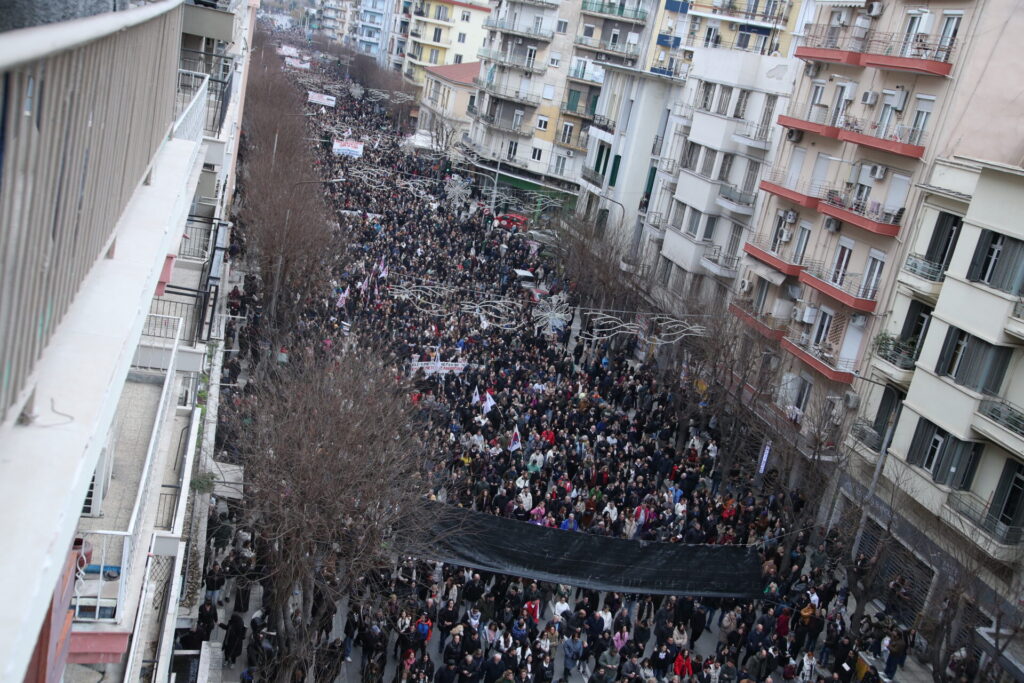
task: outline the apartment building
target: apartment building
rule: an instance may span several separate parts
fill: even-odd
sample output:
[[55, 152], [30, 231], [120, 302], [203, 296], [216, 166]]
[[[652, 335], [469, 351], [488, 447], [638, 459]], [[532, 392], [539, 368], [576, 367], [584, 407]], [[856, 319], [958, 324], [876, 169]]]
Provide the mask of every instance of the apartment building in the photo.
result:
[[477, 3], [463, 2], [459, 0], [435, 0], [431, 2], [418, 3], [411, 7], [411, 25], [408, 44], [404, 59], [403, 76], [407, 82], [421, 88], [425, 81], [425, 70], [434, 66], [466, 64], [477, 60], [477, 53], [484, 42], [487, 31], [485, 24], [492, 10], [485, 2]]
[[392, 61], [388, 49], [388, 42], [391, 34], [395, 13], [395, 0], [360, 0], [355, 36], [355, 46], [358, 51], [375, 57], [380, 65], [387, 67]]
[[352, 41], [352, 37], [357, 29], [356, 22], [359, 12], [357, 4], [354, 0], [317, 0], [317, 7], [319, 14], [320, 27], [322, 31], [330, 40], [347, 45]]
[[191, 504], [190, 479], [200, 450], [201, 386], [215, 359], [207, 350], [216, 326], [214, 311], [223, 288], [226, 204], [230, 199], [257, 2], [166, 0], [57, 23], [38, 25], [4, 33], [0, 45], [5, 94], [0, 167], [0, 234], [3, 379], [0, 391], [0, 487], [10, 507], [0, 538], [15, 561], [3, 563], [4, 603], [19, 616], [0, 625], [1, 679], [56, 682], [70, 665], [103, 668], [108, 678], [138, 681], [144, 669], [156, 680], [170, 680], [175, 628], [195, 615], [179, 608], [191, 567], [202, 565], [203, 502]]
[[475, 81], [479, 72], [479, 63], [474, 62], [441, 66], [426, 67], [423, 91], [420, 100], [420, 113], [418, 119], [418, 132], [429, 144], [430, 148], [440, 150], [448, 149], [455, 142], [462, 139], [469, 129], [470, 121], [467, 111], [473, 106], [477, 93]]

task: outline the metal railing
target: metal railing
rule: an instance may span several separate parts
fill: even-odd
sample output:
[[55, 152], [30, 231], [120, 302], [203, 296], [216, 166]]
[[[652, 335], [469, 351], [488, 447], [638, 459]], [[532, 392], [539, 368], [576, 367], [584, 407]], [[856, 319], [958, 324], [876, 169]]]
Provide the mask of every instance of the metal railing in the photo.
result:
[[756, 200], [756, 194], [751, 192], [745, 192], [730, 184], [723, 183], [719, 185], [719, 195], [723, 198], [735, 204], [748, 207], [752, 207]]
[[810, 335], [799, 328], [790, 327], [785, 337], [786, 340], [806, 353], [817, 361], [838, 372], [852, 372], [856, 367], [856, 359], [839, 358], [835, 349], [830, 343], [815, 344], [810, 341]]
[[737, 299], [730, 303], [735, 306], [757, 322], [770, 330], [777, 332], [784, 331], [789, 328], [789, 319], [778, 318], [763, 311], [755, 311], [752, 300], [743, 300]]
[[1009, 525], [1000, 520], [998, 515], [994, 513], [990, 505], [970, 492], [960, 491], [953, 491], [948, 494], [947, 504], [950, 508], [964, 517], [1000, 544], [1007, 545], [1017, 545], [1024, 541], [1024, 527]]
[[772, 123], [766, 124], [753, 121], [747, 121], [736, 130], [736, 135], [757, 142], [769, 142], [774, 126]]
[[724, 253], [721, 245], [714, 245], [707, 248], [701, 257], [723, 268], [733, 270], [738, 268], [741, 256], [735, 255], [729, 255]]
[[1012, 312], [1012, 316], [1019, 319], [1024, 319], [1024, 301], [1019, 301], [1015, 303], [1014, 308]]
[[905, 370], [914, 369], [918, 350], [915, 344], [911, 344], [903, 341], [890, 340], [878, 345], [877, 352], [878, 356], [887, 362], [901, 369]]
[[823, 125], [835, 125], [830, 122], [830, 109], [829, 105], [821, 102], [791, 101], [787, 110], [786, 116], [808, 122]]
[[594, 126], [610, 133], [614, 133], [616, 125], [616, 121], [606, 116], [595, 114], [593, 117], [593, 124]]
[[534, 26], [516, 25], [514, 21], [491, 17], [484, 21], [484, 27], [486, 28], [528, 37], [546, 40], [551, 40], [554, 35], [554, 31]]
[[698, 48], [721, 49], [758, 54], [769, 54], [771, 42], [767, 41], [762, 45], [759, 45], [758, 41], [750, 40], [745, 43], [738, 41], [723, 40], [720, 34], [712, 36], [689, 35], [683, 43], [686, 48]]
[[492, 49], [486, 48], [481, 48], [478, 52], [478, 56], [483, 59], [493, 61], [504, 66], [508, 66], [525, 70], [535, 73], [542, 73], [547, 70], [546, 64], [543, 60], [539, 61], [535, 58], [530, 58], [522, 57]]
[[583, 151], [586, 151], [588, 145], [589, 137], [588, 132], [580, 131], [574, 135], [566, 136], [560, 133], [556, 136], [554, 142], [559, 145]]
[[855, 438], [874, 452], [879, 452], [882, 444], [882, 435], [876, 430], [871, 422], [863, 418], [857, 418], [853, 423], [851, 427], [851, 433]]
[[881, 202], [864, 199], [859, 199], [852, 193], [846, 193], [830, 188], [818, 197], [824, 203], [858, 215], [878, 223], [896, 226], [900, 225], [906, 208], [892, 209], [886, 208]]
[[765, 4], [764, 8], [777, 7], [776, 11], [767, 12], [749, 11], [745, 3], [740, 4], [731, 0], [717, 0], [713, 2], [693, 3], [689, 5], [690, 11], [709, 12], [714, 14], [739, 20], [756, 21], [784, 25], [789, 20], [789, 4], [782, 2]]
[[604, 182], [604, 176], [598, 170], [585, 166], [584, 166], [581, 172], [583, 178], [592, 184], [599, 186], [603, 186]]
[[991, 420], [1020, 436], [1024, 437], [1024, 410], [1017, 406], [1003, 399], [983, 399], [979, 405], [978, 412]]
[[560, 6], [558, 2], [553, 0], [511, 0], [520, 3], [548, 9], [558, 8]]
[[769, 169], [762, 174], [761, 180], [778, 185], [806, 196], [821, 199], [834, 190], [832, 186], [824, 182], [805, 180], [798, 176], [792, 177], [787, 169], [776, 167]]
[[823, 282], [833, 288], [838, 289], [859, 299], [875, 301], [879, 293], [878, 282], [862, 283], [862, 274], [842, 273], [836, 273], [832, 271], [832, 267], [820, 261], [805, 260], [803, 264], [806, 272], [814, 278]]
[[567, 78], [585, 81], [597, 84], [602, 84], [604, 80], [604, 72], [597, 73], [588, 70], [585, 66], [578, 65], [569, 71]]
[[592, 0], [584, 0], [581, 9], [582, 11], [632, 20], [640, 22], [646, 21], [648, 14], [647, 10], [636, 8], [627, 8], [616, 3], [608, 2], [600, 2]]
[[614, 42], [578, 35], [573, 38], [576, 44], [590, 49], [609, 52], [622, 55], [629, 57], [636, 57], [639, 53], [639, 46], [637, 43], [619, 42]]
[[235, 9], [240, 0], [187, 0], [187, 4], [224, 11], [229, 13], [234, 12]]
[[525, 126], [521, 123], [517, 125], [510, 121], [490, 116], [485, 119], [482, 115], [480, 118], [490, 127], [501, 132], [508, 133], [520, 136], [528, 136], [532, 135], [532, 129]]
[[658, 169], [663, 172], [670, 175], [675, 175], [679, 170], [679, 165], [677, 160], [669, 157], [662, 157], [658, 163]]
[[202, 138], [205, 126], [205, 118], [208, 95], [208, 89], [210, 77], [204, 73], [179, 70], [177, 96], [175, 104], [175, 121], [171, 137], [199, 142]]
[[679, 101], [672, 105], [671, 110], [672, 115], [682, 118], [687, 119], [692, 117], [694, 110], [693, 104]]
[[904, 265], [904, 270], [921, 278], [934, 282], [940, 282], [944, 281], [946, 268], [944, 264], [931, 261], [920, 255], [911, 253], [908, 256]]
[[508, 87], [491, 82], [484, 79], [474, 78], [473, 83], [490, 94], [503, 98], [523, 103], [532, 106], [538, 106], [540, 103], [540, 97], [516, 88]]
[[593, 117], [595, 113], [591, 110], [593, 106], [582, 100], [580, 100], [574, 103], [571, 103], [567, 101], [563, 101], [559, 107], [562, 112], [577, 116], [589, 118]]
[[656, 157], [660, 157], [663, 148], [664, 142], [664, 137], [660, 135], [655, 137], [653, 142], [651, 151], [651, 155]]
[[783, 242], [774, 240], [771, 236], [761, 235], [757, 235], [746, 241], [756, 247], [771, 254], [781, 260], [789, 264], [799, 266], [803, 265], [804, 259], [803, 254], [797, 255], [796, 252], [797, 245], [792, 242]]
[[903, 144], [918, 146], [924, 146], [928, 134], [923, 129], [905, 125], [892, 121], [884, 125], [866, 118], [853, 116], [844, 114], [839, 124], [842, 129], [881, 140], [897, 142]]
[[212, 219], [199, 216], [190, 215], [186, 221], [185, 227], [178, 251], [178, 257], [205, 261], [212, 252], [213, 244], [217, 231]]
[[662, 228], [664, 221], [664, 216], [662, 212], [658, 211], [649, 211], [646, 216], [646, 223], [656, 228]]

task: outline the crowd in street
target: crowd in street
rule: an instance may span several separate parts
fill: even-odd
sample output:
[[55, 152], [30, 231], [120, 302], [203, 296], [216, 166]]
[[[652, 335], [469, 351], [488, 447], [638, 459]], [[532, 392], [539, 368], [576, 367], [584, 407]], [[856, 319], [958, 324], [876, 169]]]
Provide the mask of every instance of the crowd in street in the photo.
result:
[[[577, 676], [594, 683], [628, 680], [709, 682], [854, 680], [861, 651], [872, 651], [891, 679], [915, 643], [915, 634], [886, 619], [868, 620], [855, 639], [849, 632], [845, 578], [832, 561], [840, 550], [833, 539], [783, 527], [782, 507], [802, 505], [800, 491], [765, 493], [741, 477], [722, 477], [716, 418], [711, 410], [680, 416], [680, 381], [667, 382], [653, 365], [634, 361], [630, 347], [601, 338], [585, 341], [586, 321], [535, 319], [536, 293], [523, 286], [517, 271], [529, 271], [548, 295], [575, 292], [543, 248], [522, 231], [500, 229], [475, 201], [446, 196], [446, 159], [409, 149], [395, 129], [387, 104], [343, 95], [333, 109], [309, 105], [315, 140], [329, 127], [366, 141], [363, 158], [335, 157], [328, 146], [316, 146], [320, 177], [348, 179], [323, 188], [352, 257], [334, 272], [318, 300], [307, 302], [291, 347], [323, 352], [348, 341], [380, 348], [415, 381], [411, 400], [431, 416], [432, 441], [446, 459], [432, 475], [438, 497], [448, 503], [564, 531], [659, 542], [754, 545], [763, 556], [762, 584], [743, 588], [760, 596], [758, 601], [604, 593], [414, 561], [396, 570], [387, 593], [369, 605], [347, 604], [343, 633], [332, 632], [339, 606], [324, 600], [315, 613], [323, 636], [316, 680], [361, 679], [454, 683], [548, 683]], [[226, 663], [243, 660], [252, 676], [274, 655], [262, 609], [250, 618], [250, 590], [259, 580], [259, 531], [234, 525], [231, 515], [214, 507], [209, 524], [212, 561], [206, 570], [206, 601], [191, 639], [208, 640], [221, 626]], [[226, 331], [228, 346], [238, 348], [224, 368], [226, 385], [237, 383], [245, 365], [267, 351], [258, 343], [262, 298], [258, 276], [250, 274], [228, 302], [238, 319]], [[459, 303], [504, 300], [508, 319], [495, 320]], [[218, 446], [229, 459], [237, 435], [226, 422], [218, 432]], [[244, 225], [232, 237], [232, 256], [245, 256]], [[339, 83], [344, 77], [339, 66], [321, 64], [321, 73]], [[424, 300], [403, 285], [428, 285], [435, 299]], [[409, 178], [420, 190], [407, 191]]]

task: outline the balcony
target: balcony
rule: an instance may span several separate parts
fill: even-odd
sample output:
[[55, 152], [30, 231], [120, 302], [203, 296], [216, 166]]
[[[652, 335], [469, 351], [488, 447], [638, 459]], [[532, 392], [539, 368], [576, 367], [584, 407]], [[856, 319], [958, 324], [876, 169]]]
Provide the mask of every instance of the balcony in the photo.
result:
[[851, 435], [874, 453], [879, 453], [881, 448], [882, 440], [882, 435], [874, 427], [870, 421], [863, 418], [857, 418], [853, 423], [851, 427]]
[[484, 27], [490, 29], [514, 35], [540, 40], [546, 42], [550, 41], [554, 35], [554, 31], [545, 29], [535, 26], [516, 25], [513, 21], [491, 17], [484, 22]]
[[679, 118], [684, 126], [688, 126], [692, 125], [694, 105], [680, 101], [673, 104], [671, 108], [671, 114], [676, 117]]
[[789, 18], [789, 6], [784, 3], [776, 3], [777, 11], [769, 13], [746, 10], [747, 5], [728, 0], [715, 0], [711, 2], [695, 2], [688, 5], [689, 14], [712, 19], [717, 19], [767, 28], [785, 27]]
[[599, 188], [603, 188], [604, 182], [604, 178], [603, 174], [596, 170], [587, 166], [584, 166], [581, 172], [582, 178], [589, 183]]
[[540, 97], [521, 90], [508, 87], [475, 77], [472, 82], [478, 87], [495, 97], [520, 103], [528, 106], [537, 107], [540, 103]]
[[639, 55], [639, 47], [638, 43], [614, 42], [578, 35], [574, 37], [574, 43], [587, 49], [621, 56], [634, 59]]
[[499, 119], [493, 116], [479, 116], [489, 128], [504, 133], [524, 137], [528, 137], [532, 136], [533, 132], [531, 128], [523, 125], [520, 121], [519, 125], [512, 121]]
[[754, 121], [747, 121], [732, 134], [732, 139], [737, 142], [747, 147], [761, 151], [766, 151], [770, 149], [771, 143], [772, 125], [759, 123]]
[[552, 0], [510, 0], [522, 4], [530, 5], [544, 9], [558, 9], [561, 5], [557, 2]]
[[614, 135], [616, 123], [614, 120], [602, 115], [594, 115], [593, 120], [593, 126]]
[[804, 268], [799, 275], [799, 282], [806, 284], [829, 297], [849, 307], [859, 311], [869, 313], [874, 311], [877, 305], [878, 288], [876, 283], [862, 283], [862, 276], [858, 274], [842, 273], [837, 275], [832, 272], [832, 268], [819, 261], [804, 261]]
[[800, 46], [795, 50], [795, 56], [800, 59], [853, 66], [860, 66], [861, 52], [865, 44], [864, 37], [858, 38], [853, 37], [854, 27], [833, 26], [825, 24], [809, 25]]
[[854, 377], [853, 371], [856, 365], [855, 359], [847, 359], [839, 358], [830, 344], [811, 344], [808, 333], [791, 329], [781, 340], [782, 347], [797, 358], [820, 374], [833, 381], [848, 384], [852, 384]]
[[563, 113], [583, 118], [592, 119], [594, 116], [594, 110], [596, 107], [596, 99], [589, 104], [581, 99], [575, 102], [570, 102], [566, 101], [561, 103], [560, 110]]
[[1020, 339], [1024, 339], [1024, 301], [1018, 300], [1015, 304], [1008, 317], [1004, 328], [1007, 333]]
[[803, 267], [803, 261], [802, 257], [794, 255], [795, 247], [787, 243], [780, 242], [764, 236], [756, 236], [755, 238], [745, 243], [743, 248], [746, 253], [787, 275], [798, 276]]
[[589, 137], [586, 131], [581, 131], [573, 135], [566, 135], [559, 133], [554, 140], [555, 144], [575, 150], [583, 152], [587, 152]]
[[737, 301], [729, 304], [728, 309], [732, 314], [766, 338], [778, 341], [785, 335], [789, 321], [773, 317], [767, 314], [754, 311], [750, 301]]
[[971, 427], [977, 432], [1013, 453], [1024, 453], [1024, 409], [1000, 398], [988, 398], [980, 401]]
[[876, 367], [896, 383], [908, 387], [912, 378], [917, 358], [918, 350], [917, 346], [908, 342], [891, 339], [886, 339], [878, 344], [876, 348]]
[[678, 161], [668, 157], [662, 157], [658, 163], [658, 170], [668, 175], [673, 176], [677, 175], [679, 171]]
[[637, 8], [627, 8], [617, 3], [607, 2], [599, 2], [592, 0], [584, 0], [581, 7], [581, 12], [585, 14], [590, 14], [603, 17], [608, 17], [631, 22], [633, 23], [642, 24], [646, 22], [649, 13], [646, 10]]
[[787, 128], [813, 133], [827, 138], [838, 139], [839, 133], [839, 127], [831, 119], [829, 105], [822, 103], [792, 102], [787, 114], [780, 114], [777, 120], [778, 124]]
[[805, 181], [796, 176], [791, 176], [786, 169], [778, 168], [772, 168], [765, 173], [759, 185], [760, 189], [783, 198], [800, 206], [813, 209], [817, 209], [819, 200], [830, 188], [824, 184]]
[[[948, 494], [945, 508], [942, 512], [942, 518], [963, 533], [992, 557], [1001, 561], [1011, 561], [1019, 552], [1018, 546], [1024, 541], [1024, 527], [1008, 525], [993, 513], [988, 503], [969, 491], [953, 491]], [[970, 526], [965, 530], [959, 520], [965, 520]], [[970, 533], [973, 528], [981, 531], [981, 535]]]
[[867, 119], [844, 115], [838, 134], [838, 140], [852, 142], [861, 146], [907, 157], [919, 159], [923, 157], [925, 149], [926, 133], [921, 129], [894, 123], [882, 126]]
[[941, 35], [918, 34], [909, 39], [905, 33], [869, 32], [863, 54], [859, 57], [862, 66], [880, 69], [905, 72], [921, 75], [948, 76], [952, 69], [951, 58], [956, 46], [954, 40]]
[[897, 277], [899, 282], [905, 285], [922, 298], [933, 303], [937, 300], [945, 275], [945, 266], [940, 263], [930, 261], [918, 254], [909, 254], [903, 267]]
[[482, 48], [477, 52], [480, 58], [494, 62], [500, 65], [515, 68], [537, 74], [543, 74], [546, 70], [546, 63], [538, 60], [503, 52], [494, 49]]
[[856, 199], [852, 194], [845, 194], [835, 190], [828, 190], [816, 207], [819, 212], [873, 233], [893, 238], [898, 235], [905, 208], [887, 209], [880, 202]]
[[707, 248], [702, 255], [701, 260], [701, 265], [711, 274], [715, 276], [730, 279], [735, 278], [738, 274], [738, 270], [740, 258], [738, 255], [729, 255], [724, 253], [720, 245], [712, 245]]
[[719, 185], [718, 197], [716, 199], [716, 204], [729, 211], [738, 215], [749, 216], [753, 214], [756, 200], [756, 194], [749, 192], [744, 192], [732, 185], [724, 183]]
[[656, 136], [652, 144], [651, 155], [653, 157], [660, 157], [662, 153], [664, 145], [664, 137], [660, 135]]
[[604, 78], [604, 72], [597, 72], [576, 66], [569, 71], [567, 75], [567, 79], [593, 84], [603, 84]]

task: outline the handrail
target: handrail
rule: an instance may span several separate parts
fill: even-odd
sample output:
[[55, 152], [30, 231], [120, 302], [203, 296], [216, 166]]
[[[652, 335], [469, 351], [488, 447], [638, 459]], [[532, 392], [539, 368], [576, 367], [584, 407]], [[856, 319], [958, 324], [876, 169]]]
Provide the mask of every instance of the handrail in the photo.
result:
[[145, 23], [175, 9], [182, 4], [184, 0], [159, 0], [161, 1], [122, 11], [105, 13], [88, 17], [5, 32], [0, 43], [0, 71], [6, 71], [17, 66], [71, 50]]

